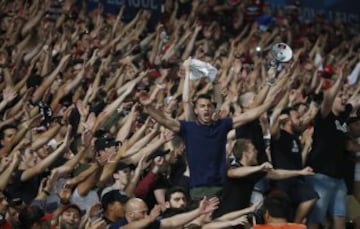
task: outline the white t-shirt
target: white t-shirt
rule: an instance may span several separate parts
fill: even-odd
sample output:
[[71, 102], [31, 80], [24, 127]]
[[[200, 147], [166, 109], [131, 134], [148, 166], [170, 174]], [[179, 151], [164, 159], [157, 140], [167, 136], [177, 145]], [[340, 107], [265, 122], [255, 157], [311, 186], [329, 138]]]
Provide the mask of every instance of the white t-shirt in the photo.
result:
[[81, 211], [85, 211], [94, 205], [100, 202], [98, 195], [96, 191], [97, 190], [90, 190], [87, 194], [86, 196], [80, 196], [77, 189], [76, 188], [72, 194], [71, 199], [70, 198], [71, 203], [75, 204], [80, 207]]

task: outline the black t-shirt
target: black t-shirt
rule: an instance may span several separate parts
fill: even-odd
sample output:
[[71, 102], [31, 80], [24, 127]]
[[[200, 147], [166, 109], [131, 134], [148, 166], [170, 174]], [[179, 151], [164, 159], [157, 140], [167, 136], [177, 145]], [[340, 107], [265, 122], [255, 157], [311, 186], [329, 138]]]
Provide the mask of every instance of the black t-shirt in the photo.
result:
[[[265, 172], [257, 172], [244, 177], [234, 178], [227, 177], [223, 188], [221, 202], [219, 207], [214, 213], [215, 218], [227, 213], [232, 212], [230, 211], [240, 210], [249, 206], [252, 192], [255, 185], [259, 180], [263, 178], [266, 174]], [[232, 167], [234, 168], [238, 167], [242, 167], [243, 165], [239, 164]]]
[[291, 170], [297, 170], [302, 169], [302, 157], [301, 155], [302, 151], [302, 147], [299, 138], [296, 134], [291, 134], [283, 130], [280, 130], [280, 135], [279, 139], [271, 138], [271, 153], [272, 163], [275, 168]]
[[173, 164], [171, 164], [171, 167], [169, 179], [170, 183], [174, 186], [180, 186], [187, 190], [191, 189], [190, 188], [190, 180], [189, 176], [185, 176], [184, 173], [186, 170], [187, 165], [186, 164], [185, 158], [183, 155], [179, 155], [177, 158], [176, 162]]
[[258, 152], [258, 154], [257, 159], [259, 164], [262, 164], [264, 162], [268, 161], [265, 149], [266, 149], [263, 134], [262, 128], [258, 119], [255, 120], [240, 126], [235, 129], [236, 133], [236, 138], [243, 138], [251, 140]]
[[43, 178], [43, 174], [37, 175], [33, 177], [26, 181], [21, 181], [21, 177], [24, 170], [15, 170], [10, 184], [7, 185], [6, 191], [10, 196], [11, 199], [17, 198], [21, 198], [26, 204], [30, 204], [35, 197], [36, 197], [41, 180]]
[[152, 188], [148, 194], [145, 198], [145, 202], [146, 202], [149, 209], [152, 209], [157, 203], [154, 193], [155, 190], [160, 189], [168, 189], [172, 186], [166, 176], [167, 175], [162, 174], [158, 174], [157, 178], [155, 182], [152, 187]]
[[353, 195], [354, 193], [354, 185], [355, 171], [356, 159], [352, 153], [350, 152], [345, 152], [344, 167], [343, 165], [344, 177], [345, 183], [347, 187], [347, 194], [349, 195]]
[[315, 172], [327, 175], [331, 177], [342, 178], [344, 174], [342, 168], [344, 164], [346, 143], [349, 138], [347, 134], [347, 128], [346, 121], [352, 109], [352, 105], [347, 105], [345, 111], [338, 116], [336, 116], [331, 112], [327, 117], [323, 118], [320, 109], [315, 118], [313, 140], [312, 149], [308, 159], [307, 164], [313, 168]]

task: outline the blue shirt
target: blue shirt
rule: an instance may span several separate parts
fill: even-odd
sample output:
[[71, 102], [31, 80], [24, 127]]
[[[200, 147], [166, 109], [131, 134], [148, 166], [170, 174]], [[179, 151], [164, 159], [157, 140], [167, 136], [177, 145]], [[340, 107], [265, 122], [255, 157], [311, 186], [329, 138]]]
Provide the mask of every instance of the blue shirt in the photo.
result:
[[209, 125], [204, 125], [196, 121], [180, 121], [180, 134], [184, 141], [186, 146], [186, 154], [190, 172], [190, 187], [211, 186], [221, 186], [225, 178], [226, 170], [226, 150], [227, 134], [232, 128], [232, 118], [224, 118], [226, 119], [221, 119]]

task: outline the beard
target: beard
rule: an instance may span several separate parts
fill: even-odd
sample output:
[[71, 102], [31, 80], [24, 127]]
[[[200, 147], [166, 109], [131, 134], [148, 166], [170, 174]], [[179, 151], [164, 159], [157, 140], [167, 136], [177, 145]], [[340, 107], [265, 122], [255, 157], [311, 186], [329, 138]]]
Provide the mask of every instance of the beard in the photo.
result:
[[71, 224], [65, 222], [61, 222], [59, 223], [60, 229], [78, 229], [80, 225], [75, 223]]

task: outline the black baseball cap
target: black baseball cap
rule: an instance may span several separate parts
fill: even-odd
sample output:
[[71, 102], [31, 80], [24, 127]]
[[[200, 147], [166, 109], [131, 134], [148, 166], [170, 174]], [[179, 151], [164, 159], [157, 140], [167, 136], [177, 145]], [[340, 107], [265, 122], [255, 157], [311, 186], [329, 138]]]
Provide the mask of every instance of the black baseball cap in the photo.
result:
[[150, 155], [149, 156], [147, 160], [150, 161], [148, 160], [152, 160], [159, 156], [164, 156], [169, 153], [170, 153], [170, 150], [161, 150], [159, 149], [155, 151]]
[[116, 170], [114, 171], [118, 172], [116, 171], [127, 169], [125, 168], [130, 168], [131, 170], [132, 166], [133, 165], [129, 164], [124, 163], [126, 162], [120, 161], [117, 163]]
[[99, 137], [95, 142], [95, 149], [96, 151], [100, 151], [105, 149], [109, 147], [116, 146], [122, 143], [120, 141], [116, 141], [116, 139], [112, 137]]

